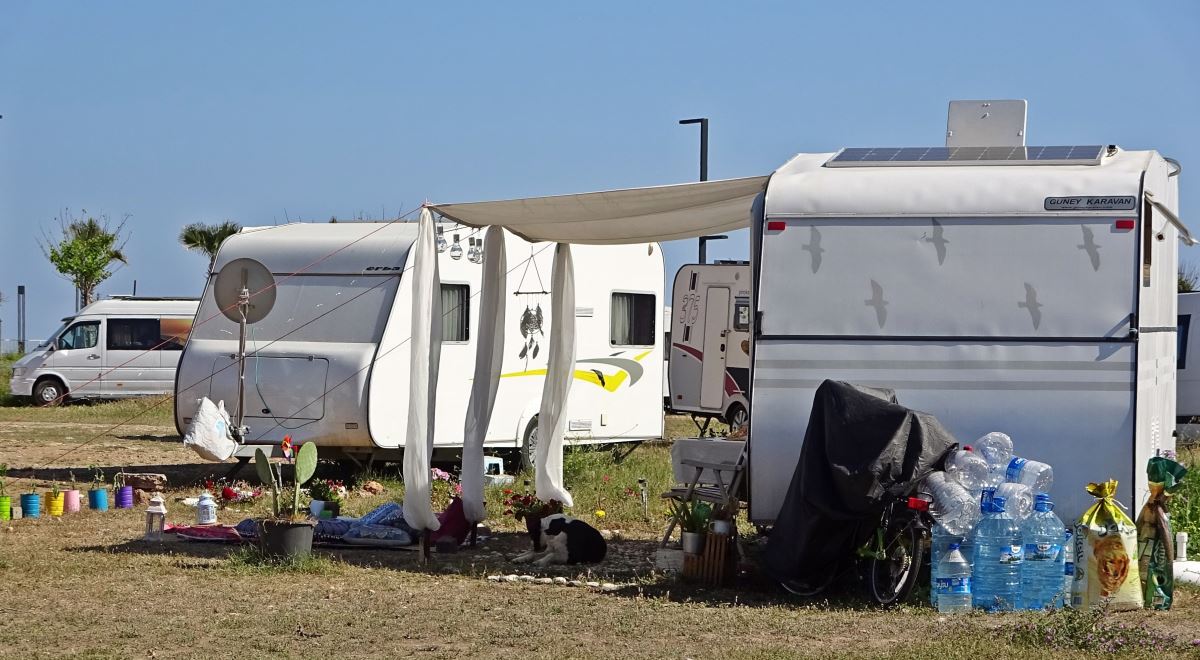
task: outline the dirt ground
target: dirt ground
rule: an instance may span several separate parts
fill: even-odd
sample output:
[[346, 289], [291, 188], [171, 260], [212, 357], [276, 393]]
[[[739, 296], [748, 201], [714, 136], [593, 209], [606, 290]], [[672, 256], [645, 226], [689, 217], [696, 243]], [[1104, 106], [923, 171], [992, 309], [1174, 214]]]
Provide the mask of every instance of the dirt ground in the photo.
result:
[[[945, 618], [919, 602], [887, 613], [870, 609], [852, 591], [817, 600], [796, 600], [750, 575], [735, 589], [707, 589], [684, 584], [653, 569], [660, 526], [656, 520], [624, 525], [622, 538], [611, 543], [609, 559], [589, 571], [567, 566], [534, 569], [508, 561], [529, 546], [510, 519], [492, 521], [498, 531], [476, 548], [436, 555], [424, 566], [413, 552], [354, 549], [319, 550], [315, 561], [290, 569], [258, 565], [233, 546], [177, 541], [143, 542], [143, 513], [135, 511], [84, 512], [55, 519], [11, 521], [0, 530], [0, 657], [27, 658], [385, 657], [676, 658], [874, 657], [920, 658], [1093, 657], [1092, 650], [1053, 650], [1014, 642], [1008, 630], [1041, 614]], [[198, 463], [167, 424], [128, 425], [110, 433], [111, 422], [31, 421], [32, 412], [15, 421], [0, 421], [0, 461], [10, 464], [10, 494], [39, 489], [72, 468], [80, 482], [88, 481], [87, 465], [168, 472], [176, 486], [168, 494], [171, 521], [186, 522], [195, 514], [175, 499], [196, 493], [195, 480], [213, 472], [211, 464]], [[1110, 623], [1167, 632], [1182, 640], [1173, 653], [1188, 654], [1187, 641], [1200, 637], [1200, 592], [1183, 589], [1170, 613], [1131, 612], [1110, 616]], [[489, 576], [564, 577], [608, 586], [602, 588], [488, 580]], [[351, 498], [346, 507], [355, 515], [397, 495], [392, 490], [377, 497]], [[235, 506], [220, 512], [221, 522], [233, 523], [260, 510]], [[617, 472], [598, 458], [594, 478]], [[640, 449], [653, 461], [666, 460], [664, 449]]]

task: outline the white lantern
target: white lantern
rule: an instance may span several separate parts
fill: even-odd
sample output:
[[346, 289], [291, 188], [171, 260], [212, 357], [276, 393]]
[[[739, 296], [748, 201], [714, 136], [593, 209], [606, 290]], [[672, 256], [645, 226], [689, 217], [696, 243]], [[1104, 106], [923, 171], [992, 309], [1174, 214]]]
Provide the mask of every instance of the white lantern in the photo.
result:
[[165, 517], [167, 512], [163, 498], [156, 494], [150, 500], [149, 506], [146, 510], [146, 522], [145, 539], [148, 541], [161, 541], [165, 526]]
[[197, 525], [213, 525], [217, 523], [217, 504], [210, 493], [205, 492], [200, 495], [197, 505]]

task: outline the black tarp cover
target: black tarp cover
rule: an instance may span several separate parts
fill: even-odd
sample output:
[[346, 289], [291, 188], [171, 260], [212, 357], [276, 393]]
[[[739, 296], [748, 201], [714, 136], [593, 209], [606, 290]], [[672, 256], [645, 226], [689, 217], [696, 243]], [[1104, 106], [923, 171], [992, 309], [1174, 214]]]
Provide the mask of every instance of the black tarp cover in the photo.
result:
[[911, 491], [920, 480], [939, 467], [956, 440], [932, 415], [911, 410], [897, 403], [894, 392], [827, 380], [817, 388], [802, 450], [789, 488], [768, 540], [763, 559], [768, 573], [777, 579], [817, 585], [861, 543], [862, 535], [872, 532], [886, 502]]

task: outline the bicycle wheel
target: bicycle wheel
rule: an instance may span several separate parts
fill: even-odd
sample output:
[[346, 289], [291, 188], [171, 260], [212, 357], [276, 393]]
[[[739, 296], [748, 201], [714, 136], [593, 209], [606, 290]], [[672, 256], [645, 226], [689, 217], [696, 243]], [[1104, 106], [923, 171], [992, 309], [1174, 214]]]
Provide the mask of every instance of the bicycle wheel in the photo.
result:
[[920, 575], [921, 557], [924, 550], [924, 536], [915, 520], [911, 519], [891, 528], [884, 535], [884, 556], [880, 558], [871, 558], [867, 560], [867, 586], [873, 600], [882, 607], [888, 608], [903, 602], [911, 593]]

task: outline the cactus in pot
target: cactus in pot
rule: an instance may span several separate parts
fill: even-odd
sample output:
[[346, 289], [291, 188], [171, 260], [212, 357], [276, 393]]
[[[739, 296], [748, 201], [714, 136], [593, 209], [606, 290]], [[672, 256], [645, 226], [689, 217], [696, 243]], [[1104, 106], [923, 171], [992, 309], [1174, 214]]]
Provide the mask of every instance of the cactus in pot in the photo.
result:
[[[294, 468], [293, 501], [289, 518], [300, 518], [300, 499], [301, 487], [311, 479], [316, 469], [318, 454], [315, 444], [307, 442], [294, 451], [290, 436], [285, 436], [282, 447], [285, 458], [291, 462], [294, 455]], [[260, 480], [269, 486], [271, 491], [273, 515], [277, 519], [285, 518], [280, 503], [280, 492], [284, 484], [280, 464], [272, 464], [260, 447], [255, 454], [255, 466]]]

